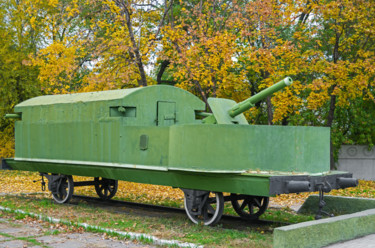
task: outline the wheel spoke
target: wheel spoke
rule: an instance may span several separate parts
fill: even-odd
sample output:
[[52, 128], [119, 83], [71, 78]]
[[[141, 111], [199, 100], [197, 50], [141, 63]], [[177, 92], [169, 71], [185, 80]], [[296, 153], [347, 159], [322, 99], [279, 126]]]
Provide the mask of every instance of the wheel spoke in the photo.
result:
[[[185, 210], [188, 216], [193, 223], [197, 224], [202, 221], [204, 225], [212, 225], [217, 223], [221, 218], [224, 207], [224, 198], [222, 193], [210, 193], [216, 196], [208, 198], [208, 194], [201, 195], [196, 197], [197, 202], [203, 203], [203, 206], [201, 206], [201, 209], [193, 209], [191, 204], [190, 194], [184, 191], [185, 195], [184, 202]], [[198, 211], [200, 213], [198, 216]]]
[[254, 207], [253, 203], [249, 203], [248, 206], [250, 215], [254, 214]]
[[206, 221], [209, 219], [208, 216], [208, 210], [205, 206], [202, 211], [203, 211], [203, 220]]
[[244, 199], [240, 207], [240, 209], [242, 212], [248, 203], [247, 199]]
[[[260, 196], [244, 195], [231, 194], [231, 200], [233, 208], [238, 215], [243, 219], [248, 220], [254, 220], [259, 218], [259, 216], [263, 214], [266, 210], [268, 206], [269, 198]], [[239, 199], [238, 201], [239, 198], [244, 199], [242, 203]]]
[[[56, 202], [60, 204], [69, 202], [73, 194], [74, 190], [74, 184], [72, 176], [61, 175], [57, 177], [59, 178], [54, 178], [56, 184], [56, 192], [51, 194]], [[55, 176], [57, 175], [52, 175]]]
[[63, 196], [67, 195], [67, 191], [65, 187], [60, 189], [62, 190], [60, 191]]
[[215, 213], [215, 209], [210, 205], [207, 205], [207, 210], [209, 213], [214, 214]]
[[253, 201], [258, 208], [261, 208], [261, 204], [262, 205], [260, 201], [262, 200], [259, 201], [259, 198], [254, 198]]
[[116, 180], [101, 178], [95, 178], [96, 183], [95, 185], [95, 189], [99, 197], [106, 200], [110, 199], [116, 194], [118, 186], [118, 184]]

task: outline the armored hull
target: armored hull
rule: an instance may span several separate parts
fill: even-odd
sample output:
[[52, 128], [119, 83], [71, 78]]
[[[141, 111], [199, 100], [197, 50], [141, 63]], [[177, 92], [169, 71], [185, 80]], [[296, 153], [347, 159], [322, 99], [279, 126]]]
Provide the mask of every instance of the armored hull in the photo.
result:
[[[55, 175], [76, 175], [172, 186], [182, 188], [189, 199], [194, 195], [195, 199], [186, 203], [194, 205], [196, 200], [209, 192], [226, 192], [255, 197], [268, 197], [276, 194], [319, 190], [321, 185], [329, 185], [329, 189], [353, 186], [354, 181], [343, 183], [352, 176], [348, 172], [329, 172], [329, 129], [321, 127], [271, 126], [248, 125], [244, 115], [224, 116], [222, 109], [238, 109], [231, 100], [210, 99], [214, 114], [205, 120], [201, 118], [205, 105], [199, 98], [181, 89], [169, 86], [150, 86], [142, 88], [99, 92], [37, 97], [18, 104], [15, 108], [17, 120], [15, 124], [16, 138], [16, 151], [15, 158], [6, 160], [2, 167], [23, 170], [38, 171], [47, 176], [50, 182], [49, 189], [57, 194], [59, 189], [52, 182], [63, 179]], [[215, 220], [204, 224], [213, 224]]]
[[[16, 122], [16, 161], [81, 164], [122, 168], [134, 168], [152, 170], [173, 170], [216, 173], [275, 172], [311, 174], [323, 174], [329, 172], [329, 129], [320, 127], [270, 126], [219, 124], [202, 125], [200, 120], [196, 118], [196, 112], [203, 110], [205, 104], [193, 95], [174, 87], [164, 86], [153, 86], [134, 90], [122, 90], [106, 92], [38, 97], [17, 105], [14, 112], [22, 113], [22, 119]], [[124, 108], [124, 112], [117, 111]]]

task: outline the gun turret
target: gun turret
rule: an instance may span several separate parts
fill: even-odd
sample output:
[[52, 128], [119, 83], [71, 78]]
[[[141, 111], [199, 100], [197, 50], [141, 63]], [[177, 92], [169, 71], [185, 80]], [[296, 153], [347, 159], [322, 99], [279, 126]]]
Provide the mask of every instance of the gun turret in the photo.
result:
[[258, 102], [287, 86], [291, 85], [293, 81], [290, 77], [286, 77], [286, 78], [271, 86], [265, 89], [253, 96], [239, 103], [229, 99], [213, 98], [208, 98], [208, 103], [213, 113], [212, 115], [204, 119], [202, 123], [211, 124], [248, 124], [246, 118], [241, 114], [252, 107]]
[[256, 103], [273, 94], [273, 93], [283, 89], [283, 88], [292, 84], [292, 80], [290, 77], [286, 77], [286, 78], [273, 85], [268, 88], [265, 89], [253, 96], [237, 104], [231, 108], [228, 112], [231, 117], [234, 117], [240, 114], [254, 106]]

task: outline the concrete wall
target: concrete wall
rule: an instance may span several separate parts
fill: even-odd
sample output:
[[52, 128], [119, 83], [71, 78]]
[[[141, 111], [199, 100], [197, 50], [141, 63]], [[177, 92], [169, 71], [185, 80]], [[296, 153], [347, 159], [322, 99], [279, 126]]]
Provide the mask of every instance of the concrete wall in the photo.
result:
[[[327, 218], [319, 220], [305, 222], [297, 224], [275, 228], [273, 235], [273, 248], [319, 248], [330, 244], [355, 238], [370, 234], [375, 233], [375, 209], [371, 209], [365, 211], [331, 218]], [[367, 247], [372, 247], [371, 244]]]
[[341, 171], [347, 171], [353, 173], [353, 177], [358, 179], [371, 180], [375, 180], [375, 149], [368, 151], [368, 146], [352, 145], [343, 145], [340, 151], [337, 169]]
[[[337, 215], [350, 214], [371, 209], [375, 209], [375, 198], [346, 197], [340, 196], [325, 195], [324, 200], [326, 204], [324, 207], [324, 211]], [[298, 211], [299, 214], [315, 215], [317, 212], [319, 204], [319, 195], [310, 195], [303, 204]]]

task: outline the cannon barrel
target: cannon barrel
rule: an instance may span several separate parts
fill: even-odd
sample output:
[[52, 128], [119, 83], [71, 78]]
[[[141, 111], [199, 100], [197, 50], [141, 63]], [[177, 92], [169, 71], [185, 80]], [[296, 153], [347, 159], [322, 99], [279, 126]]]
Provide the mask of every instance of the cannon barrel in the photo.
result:
[[271, 95], [275, 92], [280, 90], [285, 87], [291, 85], [293, 81], [290, 77], [287, 77], [275, 84], [263, 90], [257, 94], [233, 106], [228, 112], [228, 114], [232, 117], [234, 117], [240, 114], [254, 106], [254, 104]]

